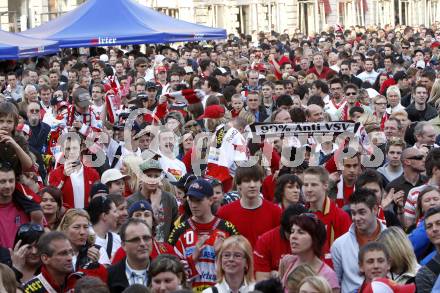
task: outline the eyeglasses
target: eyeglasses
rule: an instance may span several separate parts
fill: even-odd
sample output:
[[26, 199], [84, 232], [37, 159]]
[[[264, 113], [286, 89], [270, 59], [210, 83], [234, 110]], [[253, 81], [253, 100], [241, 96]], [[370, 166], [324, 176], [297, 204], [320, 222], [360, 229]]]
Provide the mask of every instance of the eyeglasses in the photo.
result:
[[346, 95], [348, 96], [353, 95], [353, 96], [357, 94], [356, 92], [347, 92]]
[[373, 103], [376, 105], [383, 105], [381, 106], [386, 105], [387, 105], [387, 103]]
[[406, 159], [413, 160], [417, 160], [419, 161], [424, 159], [424, 155], [419, 155], [415, 156], [409, 157]]
[[152, 239], [153, 238], [149, 235], [142, 235], [144, 236], [133, 237], [135, 238], [127, 239], [124, 241], [127, 243], [135, 243], [139, 244], [142, 241], [146, 242], [150, 242]]
[[25, 224], [21, 225], [18, 231], [18, 236], [20, 236], [25, 233], [32, 231], [37, 232], [44, 232], [44, 228], [41, 225], [37, 224]]
[[409, 49], [409, 47], [402, 47], [402, 49]]
[[244, 258], [244, 254], [240, 253], [235, 253], [225, 252], [223, 253], [222, 254], [222, 258], [225, 259], [240, 259]]

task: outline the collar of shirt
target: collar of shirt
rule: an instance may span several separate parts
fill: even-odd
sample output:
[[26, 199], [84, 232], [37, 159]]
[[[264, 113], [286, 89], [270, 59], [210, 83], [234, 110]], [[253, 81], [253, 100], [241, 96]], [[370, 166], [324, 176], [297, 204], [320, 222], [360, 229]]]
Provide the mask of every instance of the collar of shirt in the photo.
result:
[[[221, 292], [234, 292], [230, 288], [228, 284], [224, 278], [223, 280], [219, 285], [220, 288], [219, 288]], [[253, 290], [253, 289], [248, 287], [251, 285], [247, 283], [245, 279], [238, 291], [239, 293], [244, 292], [248, 292], [249, 290]]]
[[[126, 275], [129, 285], [138, 284], [140, 284], [146, 286], [147, 286], [148, 282], [148, 275], [147, 273], [149, 268], [149, 264], [148, 267], [144, 270], [135, 270], [130, 267], [128, 263], [128, 260], [126, 260], [126, 269], [125, 271]], [[141, 277], [142, 281], [143, 282], [139, 283], [138, 281]]]

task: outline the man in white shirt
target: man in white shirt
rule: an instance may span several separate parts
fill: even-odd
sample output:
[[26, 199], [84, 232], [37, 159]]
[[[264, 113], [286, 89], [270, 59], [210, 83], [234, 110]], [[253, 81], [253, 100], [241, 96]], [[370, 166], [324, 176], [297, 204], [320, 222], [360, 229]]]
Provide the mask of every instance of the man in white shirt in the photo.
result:
[[363, 81], [361, 82], [368, 82], [372, 85], [374, 84], [377, 77], [379, 73], [377, 73], [374, 69], [374, 61], [371, 59], [366, 59], [364, 63], [364, 65], [365, 71], [364, 71], [357, 76], [359, 78]]

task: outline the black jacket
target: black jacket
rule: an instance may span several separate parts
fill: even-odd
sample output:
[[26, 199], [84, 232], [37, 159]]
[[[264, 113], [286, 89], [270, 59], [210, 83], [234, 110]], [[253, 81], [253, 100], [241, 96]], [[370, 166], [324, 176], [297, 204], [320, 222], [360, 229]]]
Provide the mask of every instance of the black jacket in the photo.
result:
[[113, 265], [108, 268], [108, 286], [111, 293], [119, 293], [129, 286], [129, 283], [126, 276], [126, 258], [125, 258], [114, 265]]

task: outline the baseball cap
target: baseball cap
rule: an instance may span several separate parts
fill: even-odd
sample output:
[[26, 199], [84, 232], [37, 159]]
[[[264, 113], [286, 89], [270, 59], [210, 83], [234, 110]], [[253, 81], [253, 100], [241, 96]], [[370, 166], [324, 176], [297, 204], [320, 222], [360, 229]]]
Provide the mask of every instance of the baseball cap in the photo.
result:
[[257, 63], [259, 64], [255, 64], [254, 69], [255, 70], [259, 72], [265, 72], [266, 70], [265, 65], [262, 63]]
[[134, 139], [138, 139], [143, 136], [147, 134], [150, 135], [152, 133], [153, 127], [150, 125], [148, 125], [146, 126], [142, 129], [134, 136], [133, 137]]
[[62, 107], [68, 107], [69, 105], [70, 104], [61, 97], [53, 97], [50, 102], [52, 106], [56, 106], [58, 109]]
[[164, 66], [158, 66], [157, 68], [156, 66], [156, 70], [155, 68], [156, 73], [162, 72], [166, 72], [167, 70], [168, 69]]
[[17, 125], [16, 130], [16, 131], [21, 132], [22, 132], [27, 135], [31, 135], [31, 130], [29, 125], [24, 123], [21, 123]]
[[101, 182], [104, 184], [121, 179], [127, 177], [127, 175], [123, 175], [118, 169], [116, 169], [112, 168], [114, 169], [109, 169], [103, 172], [101, 178]]
[[194, 197], [199, 199], [203, 199], [205, 197], [209, 197], [213, 196], [213, 189], [210, 183], [207, 181], [203, 179], [197, 179], [191, 183], [186, 194], [187, 196]]
[[185, 175], [181, 177], [178, 181], [170, 182], [173, 185], [181, 189], [187, 189], [192, 182], [197, 179], [197, 176], [193, 174], [190, 173], [186, 173]]
[[92, 185], [90, 191], [90, 198], [92, 198], [97, 194], [103, 193], [104, 194], [108, 194], [109, 192], [109, 191], [108, 187], [104, 184], [98, 181], [93, 184]]
[[146, 89], [155, 88], [156, 90], [156, 83], [154, 82], [149, 81], [147, 82], [146, 83]]
[[377, 278], [372, 281], [372, 282], [368, 284], [363, 292], [368, 293], [413, 293], [416, 291], [415, 284], [402, 285], [395, 282], [395, 281], [385, 278]]
[[139, 169], [140, 168], [142, 172], [144, 172], [148, 170], [157, 170], [162, 171], [162, 168], [160, 164], [157, 160], [151, 159], [146, 161], [145, 161], [139, 165]]
[[83, 108], [88, 106], [91, 105], [91, 99], [90, 94], [87, 89], [81, 88], [77, 88], [73, 94], [72, 96], [73, 98], [73, 104], [77, 104], [78, 106], [83, 107]]
[[151, 205], [148, 201], [142, 200], [140, 200], [131, 205], [128, 210], [129, 216], [130, 217], [132, 217], [135, 211], [144, 211], [148, 210], [152, 212], [153, 214], [153, 210]]
[[440, 42], [436, 42], [438, 41], [434, 42], [433, 42], [430, 47], [431, 47], [431, 50], [433, 48], [440, 47]]
[[204, 111], [204, 114], [198, 117], [198, 120], [205, 118], [208, 118], [215, 119], [224, 117], [225, 111], [224, 107], [219, 105], [211, 105], [207, 107], [206, 107]]
[[109, 58], [107, 54], [102, 54], [101, 56], [100, 54], [99, 60], [106, 63], [107, 61], [108, 63]]

